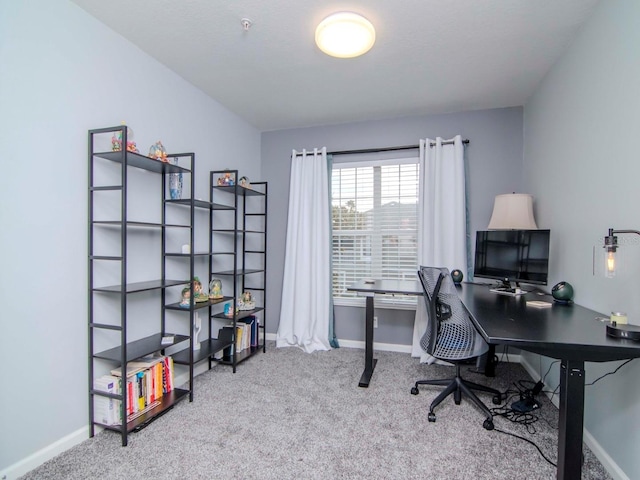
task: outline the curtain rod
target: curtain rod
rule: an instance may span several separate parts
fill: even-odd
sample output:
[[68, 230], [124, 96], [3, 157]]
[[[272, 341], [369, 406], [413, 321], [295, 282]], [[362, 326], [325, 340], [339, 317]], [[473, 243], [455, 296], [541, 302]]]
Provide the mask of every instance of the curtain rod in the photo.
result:
[[[376, 148], [353, 150], [348, 150], [327, 152], [327, 155], [359, 154], [366, 153], [374, 153], [392, 151], [407, 150], [418, 149], [420, 145], [416, 144], [417, 145], [411, 145], [390, 147], [380, 148]], [[443, 141], [442, 145], [452, 144], [455, 142], [452, 140], [448, 141]], [[469, 144], [470, 142], [467, 138], [461, 141], [464, 144]], [[430, 146], [435, 146], [435, 142], [431, 142]]]

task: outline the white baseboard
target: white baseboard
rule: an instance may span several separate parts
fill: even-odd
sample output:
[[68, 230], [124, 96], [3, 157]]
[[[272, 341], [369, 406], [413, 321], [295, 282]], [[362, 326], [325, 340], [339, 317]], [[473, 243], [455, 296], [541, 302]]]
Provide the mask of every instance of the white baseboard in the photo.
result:
[[[380, 343], [374, 342], [374, 349], [382, 351], [390, 351], [404, 353], [411, 353], [411, 346], [409, 345], [390, 344], [386, 343]], [[358, 348], [364, 350], [365, 346], [365, 342], [352, 340], [338, 339], [339, 347], [352, 348]], [[267, 333], [265, 337], [267, 341], [276, 341], [277, 334], [273, 333]]]
[[507, 363], [522, 363], [522, 358], [520, 354], [507, 354], [497, 353], [498, 359], [498, 363], [504, 362]]
[[588, 430], [584, 429], [584, 442], [591, 450], [614, 480], [630, 480], [630, 478], [622, 471], [618, 465], [602, 447], [589, 432]]
[[[584, 442], [589, 448], [607, 471], [615, 480], [630, 480], [630, 479], [615, 462], [601, 445], [585, 427], [583, 430], [583, 438]], [[533, 366], [523, 358], [520, 362], [534, 381], [542, 380], [539, 374]], [[552, 399], [549, 393], [545, 393], [549, 397], [554, 405], [559, 409], [559, 395], [555, 395]], [[546, 386], [548, 390], [552, 390], [550, 386]]]
[[[402, 353], [411, 353], [411, 345], [405, 345], [385, 343], [374, 342], [374, 350], [385, 351], [397, 352]], [[339, 347], [365, 349], [365, 341], [359, 341], [338, 339]]]
[[39, 466], [49, 460], [89, 438], [89, 427], [85, 426], [71, 433], [51, 444], [8, 467], [4, 470], [0, 471], [0, 479], [5, 480], [14, 480]]
[[[397, 344], [374, 342], [374, 350], [381, 351], [386, 351], [404, 353], [411, 353], [412, 349], [411, 345]], [[339, 347], [365, 349], [365, 342], [361, 341], [342, 339], [338, 339]], [[505, 354], [504, 356], [500, 353], [500, 361], [511, 363], [521, 363], [521, 358], [519, 354]], [[267, 333], [266, 338], [267, 340], [276, 341], [276, 333]]]
[[[374, 342], [374, 350], [381, 351], [386, 351], [404, 353], [411, 353], [412, 349], [412, 345], [395, 344]], [[365, 349], [365, 341], [356, 341], [352, 340], [338, 339], [340, 347]], [[518, 354], [509, 354], [503, 356], [499, 355], [501, 361], [511, 363], [521, 363], [521, 356]]]

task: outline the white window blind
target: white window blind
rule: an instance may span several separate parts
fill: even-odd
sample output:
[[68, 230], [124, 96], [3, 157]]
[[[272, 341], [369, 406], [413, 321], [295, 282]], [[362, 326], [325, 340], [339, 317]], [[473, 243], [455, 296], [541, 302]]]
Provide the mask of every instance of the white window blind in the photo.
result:
[[[332, 172], [333, 290], [335, 303], [339, 305], [351, 305], [362, 302], [355, 293], [345, 290], [348, 286], [364, 278], [401, 279], [416, 279], [417, 263], [417, 214], [419, 166], [416, 159], [388, 160], [334, 164]], [[414, 296], [390, 296], [376, 302], [385, 304], [413, 306], [417, 302]]]

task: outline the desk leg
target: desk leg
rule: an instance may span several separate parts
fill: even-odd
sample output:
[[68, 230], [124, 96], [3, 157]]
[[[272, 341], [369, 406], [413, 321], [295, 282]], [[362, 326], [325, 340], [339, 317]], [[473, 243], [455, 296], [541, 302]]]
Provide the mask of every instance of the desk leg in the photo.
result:
[[496, 362], [495, 359], [495, 345], [489, 343], [489, 349], [487, 353], [479, 357], [476, 362], [476, 373], [483, 373], [487, 377], [495, 377]]
[[487, 358], [485, 368], [485, 376], [490, 377], [495, 377], [496, 361], [495, 349], [495, 345], [489, 344], [489, 349], [487, 353]]
[[563, 359], [561, 363], [560, 380], [560, 399], [558, 445], [557, 479], [561, 480], [580, 479], [581, 475], [583, 439], [584, 403], [584, 361], [572, 361]]
[[359, 383], [359, 387], [368, 387], [376, 364], [377, 360], [373, 358], [373, 331], [374, 303], [374, 295], [366, 296], [365, 331], [365, 368]]

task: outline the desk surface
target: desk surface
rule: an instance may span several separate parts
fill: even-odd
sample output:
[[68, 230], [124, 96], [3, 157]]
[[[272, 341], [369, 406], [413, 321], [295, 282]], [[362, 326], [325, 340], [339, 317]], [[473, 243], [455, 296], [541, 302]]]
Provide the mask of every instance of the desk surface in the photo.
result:
[[[490, 285], [469, 283], [465, 282], [457, 287], [461, 299], [475, 324], [486, 341], [494, 345], [509, 345], [553, 358], [578, 359], [586, 361], [605, 361], [620, 360], [640, 356], [640, 342], [613, 338], [606, 335], [606, 323], [597, 319], [606, 315], [575, 304], [562, 304], [554, 302], [550, 295], [541, 296], [533, 292], [515, 297], [500, 295], [489, 291]], [[418, 281], [408, 280], [385, 280], [375, 279], [372, 283], [362, 280], [348, 288], [359, 293], [384, 294], [422, 295], [422, 287]], [[552, 302], [552, 307], [538, 308], [525, 305], [527, 300], [542, 300]]]
[[[600, 313], [575, 304], [561, 304], [554, 302], [551, 296], [541, 296], [531, 293], [514, 297], [499, 295], [489, 291], [489, 286], [480, 284], [464, 283], [458, 287], [460, 297], [482, 335], [489, 344], [510, 345], [547, 356], [560, 359], [592, 361], [609, 361], [640, 357], [640, 342], [613, 338], [606, 335], [606, 323], [596, 318], [605, 316]], [[527, 300], [545, 300], [553, 303], [551, 307], [537, 308], [525, 305]]]

